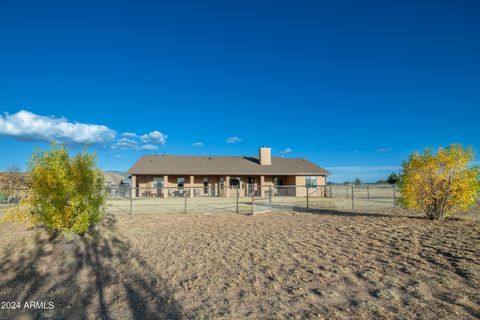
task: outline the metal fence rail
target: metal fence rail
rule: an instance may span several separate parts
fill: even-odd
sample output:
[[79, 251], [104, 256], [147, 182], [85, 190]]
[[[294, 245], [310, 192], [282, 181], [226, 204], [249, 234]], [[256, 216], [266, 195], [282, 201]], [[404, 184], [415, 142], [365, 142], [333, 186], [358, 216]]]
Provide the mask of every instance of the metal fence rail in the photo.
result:
[[[253, 185], [247, 186], [248, 192], [232, 187], [217, 187], [213, 188], [203, 187], [169, 187], [143, 187], [133, 188], [125, 184], [114, 185], [110, 184], [105, 187], [108, 212], [116, 214], [180, 213], [253, 213], [263, 211], [308, 211], [320, 209], [369, 209], [394, 207], [399, 194], [398, 189], [395, 185], [364, 184], [360, 185], [348, 184], [330, 184], [322, 186], [289, 186]], [[20, 201], [28, 195], [29, 189], [0, 189], [0, 213], [9, 207], [18, 205]]]

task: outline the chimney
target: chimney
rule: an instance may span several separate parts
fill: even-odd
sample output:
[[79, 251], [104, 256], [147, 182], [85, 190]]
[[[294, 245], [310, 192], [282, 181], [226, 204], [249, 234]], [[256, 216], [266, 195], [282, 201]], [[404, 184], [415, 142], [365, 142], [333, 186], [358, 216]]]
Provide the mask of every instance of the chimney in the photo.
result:
[[261, 165], [271, 165], [271, 148], [261, 147], [259, 150], [259, 161]]

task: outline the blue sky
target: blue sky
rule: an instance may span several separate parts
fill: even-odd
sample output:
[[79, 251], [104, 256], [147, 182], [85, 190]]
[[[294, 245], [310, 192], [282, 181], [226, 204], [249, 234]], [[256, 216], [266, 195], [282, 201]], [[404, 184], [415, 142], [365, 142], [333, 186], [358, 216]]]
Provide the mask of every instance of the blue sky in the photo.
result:
[[435, 147], [457, 142], [479, 148], [480, 87], [480, 3], [476, 1], [164, 1], [3, 1], [0, 12], [0, 130], [0, 170], [14, 163], [24, 168], [35, 145], [46, 148], [50, 139], [62, 140], [75, 150], [86, 141], [98, 154], [103, 169], [127, 170], [141, 154], [156, 153], [203, 155], [255, 155], [259, 146], [271, 146], [274, 154], [289, 157], [305, 157], [333, 171], [332, 181], [344, 181], [359, 177], [366, 181], [374, 181], [397, 169], [410, 153], [428, 146]]

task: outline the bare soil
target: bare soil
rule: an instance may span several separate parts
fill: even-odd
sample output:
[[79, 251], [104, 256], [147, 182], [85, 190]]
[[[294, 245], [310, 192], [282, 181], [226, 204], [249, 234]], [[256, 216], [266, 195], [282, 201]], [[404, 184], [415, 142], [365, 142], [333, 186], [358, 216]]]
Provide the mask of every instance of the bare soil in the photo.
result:
[[[189, 215], [175, 214], [109, 215], [86, 236], [50, 235], [41, 228], [29, 229], [23, 225], [8, 223], [0, 224], [0, 301], [19, 301], [23, 307], [15, 310], [0, 310], [0, 319], [20, 318], [123, 319], [281, 319], [285, 318], [300, 319], [480, 319], [480, 223], [477, 212], [448, 221], [436, 222], [426, 220], [415, 213], [398, 209], [379, 209], [372, 212], [320, 211], [316, 213], [272, 212], [252, 216], [236, 214]], [[25, 301], [53, 301], [55, 306], [53, 310], [35, 310], [23, 308]]]

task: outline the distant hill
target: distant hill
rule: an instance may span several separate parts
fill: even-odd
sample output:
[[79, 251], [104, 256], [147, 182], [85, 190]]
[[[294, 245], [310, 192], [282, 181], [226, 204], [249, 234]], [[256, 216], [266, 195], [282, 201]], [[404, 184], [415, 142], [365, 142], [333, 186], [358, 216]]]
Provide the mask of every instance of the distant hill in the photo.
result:
[[121, 183], [123, 178], [127, 177], [129, 175], [125, 172], [117, 171], [103, 171], [104, 178], [106, 183], [119, 184]]
[[127, 177], [129, 176], [128, 172], [124, 171], [113, 170], [109, 170], [104, 172], [110, 173], [114, 173], [122, 176], [123, 177]]

